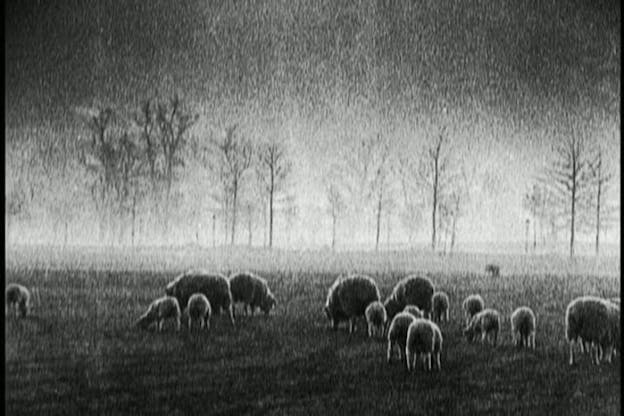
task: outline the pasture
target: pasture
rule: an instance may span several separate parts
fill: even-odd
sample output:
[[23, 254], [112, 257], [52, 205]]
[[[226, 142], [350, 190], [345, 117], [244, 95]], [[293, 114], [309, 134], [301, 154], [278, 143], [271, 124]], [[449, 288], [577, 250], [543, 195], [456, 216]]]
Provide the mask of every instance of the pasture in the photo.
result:
[[[593, 366], [585, 356], [572, 368], [567, 363], [569, 349], [564, 337], [564, 312], [568, 301], [584, 293], [608, 297], [620, 295], [620, 258], [570, 262], [565, 258], [462, 255], [442, 257], [416, 252], [345, 253], [215, 249], [206, 251], [189, 247], [180, 249], [108, 250], [67, 250], [23, 248], [6, 252], [5, 282], [17, 282], [38, 290], [40, 299], [32, 316], [22, 320], [5, 317], [5, 390], [7, 414], [289, 414], [562, 414], [569, 415], [620, 414], [620, 356], [610, 365]], [[440, 324], [443, 334], [442, 372], [408, 374], [401, 362], [386, 363], [386, 342], [368, 339], [363, 318], [354, 334], [349, 334], [344, 323], [337, 332], [331, 330], [322, 310], [328, 288], [340, 272], [365, 272], [375, 278], [384, 299], [398, 280], [413, 271], [431, 272], [435, 287], [448, 293], [451, 301], [450, 322]], [[137, 330], [132, 325], [153, 299], [163, 295], [165, 285], [177, 274], [195, 266], [226, 273], [248, 269], [265, 276], [279, 303], [269, 316], [244, 317], [237, 307], [237, 327], [232, 328], [225, 315], [213, 316], [209, 332], [190, 331], [184, 326], [177, 334], [170, 322], [163, 333]], [[488, 307], [499, 309], [504, 319], [498, 347], [469, 344], [461, 337], [461, 300], [470, 293], [481, 293]], [[515, 306], [529, 305], [537, 315], [536, 350], [520, 350], [511, 345], [509, 317]], [[484, 267], [489, 261], [501, 265], [501, 277], [485, 276]]]

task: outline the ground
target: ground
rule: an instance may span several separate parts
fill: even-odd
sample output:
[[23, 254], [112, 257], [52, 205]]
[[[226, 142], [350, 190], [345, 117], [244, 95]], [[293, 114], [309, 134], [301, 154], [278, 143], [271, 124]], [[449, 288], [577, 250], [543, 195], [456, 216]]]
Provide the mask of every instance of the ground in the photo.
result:
[[[407, 414], [621, 414], [619, 356], [609, 365], [593, 366], [584, 355], [575, 366], [568, 366], [568, 345], [564, 336], [564, 314], [567, 304], [578, 295], [619, 296], [619, 260], [569, 262], [565, 259], [460, 255], [448, 258], [410, 252], [366, 253], [295, 252], [255, 250], [201, 250], [192, 248], [171, 250], [118, 250], [104, 253], [94, 249], [60, 253], [55, 250], [7, 251], [6, 282], [17, 282], [35, 289], [36, 306], [31, 317], [21, 320], [5, 318], [6, 414], [193, 414]], [[442, 372], [408, 374], [399, 360], [386, 364], [386, 343], [368, 338], [363, 318], [354, 334], [349, 334], [345, 323], [338, 331], [331, 330], [322, 310], [328, 288], [340, 272], [368, 272], [377, 282], [383, 298], [389, 294], [394, 284], [409, 272], [430, 272], [437, 289], [447, 292], [451, 301], [450, 322], [440, 324], [443, 334]], [[178, 334], [170, 322], [163, 333], [139, 330], [132, 325], [154, 298], [164, 295], [164, 287], [175, 275], [194, 266], [227, 273], [250, 268], [267, 279], [279, 302], [269, 316], [243, 317], [239, 306], [236, 327], [232, 328], [225, 315], [213, 316], [209, 332], [181, 330]], [[488, 306], [499, 310], [504, 317], [499, 345], [495, 347], [467, 343], [461, 336], [461, 300], [470, 293], [481, 293]], [[512, 346], [509, 317], [515, 307], [529, 305], [537, 315], [536, 350], [523, 350]], [[485, 276], [484, 265], [492, 260], [501, 265], [501, 277]]]

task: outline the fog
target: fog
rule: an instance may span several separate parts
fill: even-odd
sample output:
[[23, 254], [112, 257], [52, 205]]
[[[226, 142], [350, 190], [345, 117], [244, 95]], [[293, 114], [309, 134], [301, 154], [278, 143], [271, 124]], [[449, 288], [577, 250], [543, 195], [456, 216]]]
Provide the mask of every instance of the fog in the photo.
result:
[[[197, 150], [236, 124], [236, 134], [255, 145], [273, 140], [283, 144], [291, 169], [275, 201], [274, 246], [291, 248], [331, 246], [332, 222], [327, 195], [328, 179], [352, 188], [359, 173], [350, 161], [362, 140], [379, 136], [388, 145], [389, 163], [379, 227], [379, 248], [424, 247], [431, 241], [430, 195], [422, 185], [410, 198], [421, 206], [407, 227], [405, 217], [415, 211], [408, 206], [398, 163], [405, 156], [416, 166], [441, 133], [445, 135], [444, 155], [452, 167], [461, 167], [469, 179], [459, 187], [466, 194], [456, 226], [456, 250], [523, 251], [528, 238], [533, 243], [533, 218], [522, 201], [544, 169], [553, 164], [553, 144], [573, 134], [584, 138], [589, 147], [599, 144], [604, 152], [604, 166], [613, 176], [602, 197], [611, 211], [600, 240], [619, 249], [620, 147], [620, 9], [617, 2], [559, 1], [534, 3], [463, 1], [384, 2], [380, 1], [268, 1], [260, 2], [227, 0], [211, 2], [160, 3], [96, 1], [8, 2], [5, 17], [5, 209], [9, 243], [96, 244], [132, 244], [128, 220], [103, 226], [90, 190], [97, 179], [80, 159], [94, 134], [85, 121], [98, 109], [112, 107], [130, 134], [138, 134], [132, 120], [143, 99], [166, 100], [177, 94], [196, 120], [187, 133], [172, 187], [172, 205], [165, 222], [156, 201], [144, 196], [137, 205], [134, 245], [230, 244], [228, 220], [215, 196], [219, 188], [218, 176]], [[349, 192], [336, 229], [336, 248], [375, 248], [377, 221], [375, 201], [358, 192]], [[251, 221], [251, 244], [257, 247], [267, 245], [266, 200], [253, 194], [253, 168], [241, 179], [241, 204], [255, 205]], [[552, 239], [539, 227], [535, 232], [540, 251], [565, 251], [570, 235], [564, 220]], [[579, 251], [590, 251], [595, 237], [590, 208], [578, 230]], [[249, 218], [240, 204], [234, 244], [249, 244]], [[443, 235], [439, 250], [448, 245], [449, 235]]]

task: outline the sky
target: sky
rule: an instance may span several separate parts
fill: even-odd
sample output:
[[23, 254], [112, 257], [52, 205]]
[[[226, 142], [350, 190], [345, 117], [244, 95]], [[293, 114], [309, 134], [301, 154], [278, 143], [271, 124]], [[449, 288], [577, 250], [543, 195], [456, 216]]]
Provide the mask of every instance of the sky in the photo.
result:
[[[519, 203], [532, 175], [544, 160], [545, 148], [575, 122], [592, 119], [591, 138], [606, 143], [619, 185], [620, 43], [621, 16], [618, 1], [561, 0], [543, 1], [500, 0], [344, 1], [153, 1], [67, 0], [57, 1], [5, 1], [5, 127], [18, 131], [40, 125], [71, 129], [76, 123], [75, 108], [105, 103], [129, 109], [144, 97], [179, 92], [199, 110], [201, 120], [198, 126], [220, 126], [242, 120], [249, 131], [287, 131], [297, 168], [298, 202], [311, 212], [323, 212], [318, 165], [331, 158], [346, 136], [380, 130], [408, 149], [433, 136], [444, 124], [457, 145], [469, 150], [463, 156], [479, 166], [481, 177], [499, 184], [500, 196], [472, 206], [474, 216], [463, 222], [463, 234], [473, 239], [499, 240], [522, 234], [523, 214]], [[319, 219], [311, 214], [301, 227], [311, 227]]]

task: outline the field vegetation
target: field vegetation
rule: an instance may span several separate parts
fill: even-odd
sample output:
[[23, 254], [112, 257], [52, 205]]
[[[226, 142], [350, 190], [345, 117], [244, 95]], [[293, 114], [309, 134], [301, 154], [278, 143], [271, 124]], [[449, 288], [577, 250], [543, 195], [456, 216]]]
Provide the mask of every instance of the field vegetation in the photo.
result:
[[[341, 253], [228, 249], [202, 250], [192, 247], [128, 250], [21, 248], [6, 251], [6, 282], [17, 282], [37, 291], [34, 314], [23, 320], [5, 317], [5, 389], [7, 414], [250, 414], [556, 414], [577, 415], [621, 413], [619, 355], [611, 365], [592, 366], [587, 356], [571, 368], [567, 363], [567, 343], [564, 336], [564, 310], [569, 301], [578, 295], [620, 296], [620, 258], [576, 259], [573, 264], [567, 257], [484, 256], [461, 254], [443, 258], [422, 252]], [[436, 287], [447, 292], [451, 301], [450, 322], [441, 324], [443, 335], [442, 372], [408, 374], [397, 360], [389, 365], [385, 362], [386, 343], [368, 339], [363, 318], [353, 335], [344, 327], [332, 332], [322, 310], [327, 290], [338, 274], [351, 271], [370, 274], [377, 282], [383, 297], [387, 296], [395, 283], [409, 272], [430, 272]], [[140, 331], [132, 325], [153, 299], [164, 294], [164, 287], [176, 274], [196, 266], [227, 273], [249, 269], [265, 277], [278, 300], [278, 307], [268, 316], [243, 317], [239, 312], [235, 329], [224, 315], [214, 316], [208, 332], [182, 330], [177, 334], [170, 322], [163, 333]], [[470, 293], [481, 293], [488, 307], [496, 308], [504, 315], [501, 344], [495, 348], [467, 343], [461, 336], [461, 300]], [[520, 350], [511, 345], [509, 317], [514, 308], [529, 305], [537, 315], [536, 350]], [[493, 262], [501, 266], [500, 278], [485, 275], [484, 264]]]

